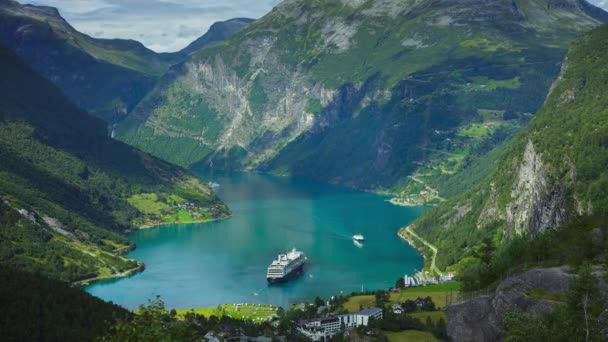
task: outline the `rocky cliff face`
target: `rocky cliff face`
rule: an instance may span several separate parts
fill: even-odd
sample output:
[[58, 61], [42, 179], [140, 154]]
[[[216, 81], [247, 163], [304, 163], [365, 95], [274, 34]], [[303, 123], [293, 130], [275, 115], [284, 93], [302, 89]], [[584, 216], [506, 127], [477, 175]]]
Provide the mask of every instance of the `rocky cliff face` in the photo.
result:
[[562, 294], [567, 291], [572, 277], [567, 268], [550, 268], [548, 269], [533, 269], [522, 274], [509, 277], [500, 283], [494, 293], [481, 296], [473, 300], [454, 303], [446, 308], [447, 327], [448, 335], [455, 341], [498, 341], [502, 340], [500, 333], [503, 326], [503, 316], [508, 309], [517, 309], [529, 313], [541, 313], [545, 312], [558, 302], [549, 299], [539, 298], [530, 295], [534, 291], [549, 294]]
[[[550, 229], [555, 229], [577, 216], [596, 215], [606, 215], [608, 208], [606, 188], [608, 177], [605, 166], [608, 159], [606, 147], [608, 116], [605, 109], [608, 99], [605, 95], [606, 63], [604, 55], [608, 49], [604, 43], [608, 34], [608, 26], [605, 25], [585, 35], [574, 44], [568, 55], [567, 64], [554, 84], [542, 108], [524, 131], [507, 146], [492, 175], [481, 181], [472, 189], [444, 203], [430, 211], [414, 224], [417, 233], [431, 241], [443, 251], [438, 254], [438, 264], [443, 267], [459, 263], [466, 256], [475, 256], [475, 249], [483, 238], [492, 238], [497, 244], [515, 235], [533, 237]], [[471, 203], [470, 210], [464, 215], [453, 215], [465, 203]]]
[[[487, 109], [506, 110], [521, 114], [537, 110], [551, 82], [556, 77], [567, 43], [580, 32], [600, 23], [575, 1], [565, 0], [570, 6], [549, 8], [544, 1], [531, 0], [511, 1], [434, 1], [422, 0], [328, 1], [288, 0], [277, 6], [271, 13], [250, 25], [223, 44], [193, 55], [184, 63], [173, 68], [118, 129], [118, 138], [183, 166], [203, 165], [214, 168], [256, 170], [303, 176], [373, 190], [390, 188], [404, 179], [438, 147], [436, 131], [458, 133], [460, 126], [479, 120], [479, 113]], [[525, 94], [529, 101], [519, 101]]]
[[511, 199], [506, 208], [506, 219], [507, 231], [512, 234], [534, 236], [551, 228], [559, 226], [565, 220], [566, 212], [564, 195], [559, 185], [551, 183], [546, 174], [546, 166], [542, 161], [542, 156], [536, 153], [532, 141], [528, 141], [511, 193]]

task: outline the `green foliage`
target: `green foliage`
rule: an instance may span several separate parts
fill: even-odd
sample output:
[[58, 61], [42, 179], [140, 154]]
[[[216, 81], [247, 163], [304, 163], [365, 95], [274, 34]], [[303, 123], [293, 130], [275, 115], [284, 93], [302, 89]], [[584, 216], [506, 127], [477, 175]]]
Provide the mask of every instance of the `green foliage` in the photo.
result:
[[[112, 328], [103, 336], [102, 341], [197, 341], [204, 340], [204, 336], [209, 332], [216, 332], [221, 331], [229, 337], [238, 337], [242, 334], [255, 337], [273, 332], [269, 322], [259, 324], [249, 320], [234, 319], [224, 314], [221, 318], [215, 316], [207, 317], [193, 313], [189, 313], [184, 316], [179, 317], [174, 310], [168, 311], [159, 296], [145, 305], [141, 306], [134, 317], [118, 320]], [[294, 329], [290, 329], [292, 334]]]
[[[438, 263], [442, 268], [455, 264], [455, 268], [472, 267], [475, 263], [465, 266], [468, 257], [477, 257], [475, 251], [485, 237], [496, 242], [509, 240], [505, 232], [506, 223], [503, 219], [506, 206], [510, 201], [514, 178], [518, 171], [526, 145], [531, 141], [536, 153], [540, 155], [549, 184], [563, 192], [566, 200], [565, 208], [568, 219], [575, 219], [578, 210], [582, 215], [591, 214], [600, 217], [608, 215], [608, 171], [608, 146], [607, 142], [608, 132], [608, 97], [604, 96], [605, 84], [608, 77], [608, 64], [604, 57], [608, 51], [608, 26], [604, 25], [583, 36], [571, 47], [562, 77], [555, 85], [542, 108], [526, 129], [506, 146], [495, 164], [485, 164], [473, 163], [465, 170], [471, 174], [482, 175], [492, 171], [490, 176], [471, 185], [469, 190], [454, 197], [433, 210], [427, 211], [416, 224], [416, 232], [439, 248]], [[481, 213], [488, 206], [500, 214], [484, 222], [480, 222]], [[553, 248], [537, 247], [545, 253]], [[454, 179], [468, 179], [461, 175]]]
[[[496, 148], [519, 131], [527, 114], [538, 110], [552, 82], [558, 74], [568, 44], [584, 27], [569, 21], [543, 20], [532, 10], [526, 17], [513, 13], [519, 9], [504, 2], [488, 5], [486, 1], [473, 5], [460, 2], [433, 4], [427, 0], [406, 5], [408, 15], [397, 15], [383, 7], [387, 4], [370, 1], [357, 5], [335, 1], [301, 1], [284, 3], [222, 44], [193, 55], [187, 63], [175, 67], [118, 129], [120, 139], [183, 166], [201, 165], [219, 169], [258, 170], [335, 182], [362, 189], [405, 192], [416, 189], [406, 177], [416, 172], [424, 175], [427, 184], [451, 196], [474, 183], [478, 176], [489, 176], [497, 159]], [[256, 119], [272, 110], [280, 113], [280, 122], [287, 124], [284, 130], [262, 129]], [[320, 129], [313, 129], [291, 141], [304, 112], [316, 114]], [[217, 119], [207, 119], [205, 114], [193, 112], [197, 102], [191, 99], [204, 94]], [[447, 13], [460, 13], [457, 25], [428, 25]], [[489, 129], [480, 109], [510, 114], [509, 120], [495, 117]], [[335, 90], [333, 101], [323, 108], [318, 92], [320, 88]], [[218, 144], [208, 132], [239, 132], [243, 139], [232, 136]], [[588, 17], [577, 8], [556, 10], [582, 20]], [[218, 77], [230, 79], [235, 89], [229, 91], [214, 80]], [[203, 65], [214, 73], [211, 79], [188, 65]], [[243, 115], [243, 95], [247, 96], [253, 119]], [[485, 166], [474, 173], [468, 168], [473, 162]], [[311, 91], [292, 94], [294, 84]], [[545, 14], [546, 7], [539, 4], [538, 11]], [[191, 84], [176, 92], [182, 82]], [[484, 20], [474, 20], [480, 12]], [[474, 127], [474, 132], [467, 132], [466, 127]], [[244, 153], [228, 153], [234, 149]]]
[[320, 114], [323, 109], [323, 105], [322, 105], [320, 100], [316, 98], [309, 97], [308, 100], [307, 108], [307, 112], [314, 114]]
[[[209, 218], [226, 217], [230, 213], [210, 189], [184, 170], [161, 161], [108, 137], [104, 123], [88, 115], [71, 104], [58, 89], [27, 67], [8, 49], [0, 47], [0, 62], [8, 68], [0, 80], [0, 108], [3, 114], [0, 125], [0, 199], [5, 220], [0, 222], [1, 232], [2, 262], [51, 275], [70, 281], [103, 277], [140, 267], [136, 262], [118, 256], [133, 248], [132, 244], [118, 233], [135, 228], [138, 223], [152, 221], [155, 213], [146, 212], [145, 208], [131, 205], [128, 200], [146, 194], [182, 199], [208, 209]], [[16, 214], [16, 210], [25, 210], [35, 218], [30, 220]], [[22, 226], [23, 230], [15, 230], [13, 225]]]
[[[574, 221], [558, 229], [549, 231], [531, 240], [523, 237], [514, 238], [499, 246], [489, 263], [482, 262], [480, 257], [467, 259], [460, 270], [460, 274], [464, 291], [472, 291], [486, 288], [495, 284], [512, 272], [524, 271], [529, 268], [538, 266], [547, 267], [567, 264], [575, 267], [579, 267], [590, 261], [603, 260], [608, 250], [608, 220], [604, 218], [585, 217]], [[531, 292], [532, 296], [543, 296], [543, 293]], [[556, 299], [556, 297], [547, 299]]]
[[20, 271], [0, 265], [0, 303], [2, 310], [0, 317], [0, 328], [2, 340], [9, 341], [91, 341], [106, 332], [116, 319], [126, 319], [132, 315], [120, 306], [105, 302], [63, 282], [43, 276]]
[[587, 264], [580, 269], [578, 274], [573, 280], [568, 291], [566, 303], [558, 305], [545, 314], [526, 313], [516, 310], [509, 310], [504, 317], [505, 327], [504, 332], [505, 340], [510, 342], [529, 341], [601, 341], [601, 336], [598, 329], [598, 315], [606, 306], [605, 298], [600, 298], [598, 287], [599, 279], [593, 274], [590, 266]]
[[248, 98], [251, 108], [254, 113], [262, 113], [264, 110], [267, 103], [269, 99], [264, 89], [262, 81], [262, 76], [258, 75], [253, 82], [253, 84]]

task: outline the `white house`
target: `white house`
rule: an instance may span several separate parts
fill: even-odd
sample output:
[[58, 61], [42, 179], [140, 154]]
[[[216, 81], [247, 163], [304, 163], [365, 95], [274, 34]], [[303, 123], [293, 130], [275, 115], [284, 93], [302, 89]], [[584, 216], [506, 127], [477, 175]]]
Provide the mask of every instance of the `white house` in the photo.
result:
[[392, 308], [393, 312], [393, 313], [397, 314], [401, 314], [405, 312], [404, 311], [402, 307], [398, 304], [393, 304]]

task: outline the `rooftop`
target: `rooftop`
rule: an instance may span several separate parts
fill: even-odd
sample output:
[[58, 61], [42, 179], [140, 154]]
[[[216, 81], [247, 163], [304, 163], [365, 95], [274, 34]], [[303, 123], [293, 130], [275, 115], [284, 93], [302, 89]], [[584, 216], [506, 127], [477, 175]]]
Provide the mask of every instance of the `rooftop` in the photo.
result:
[[380, 308], [366, 308], [368, 309], [364, 309], [358, 312], [359, 315], [368, 316], [369, 316], [382, 312], [382, 309]]

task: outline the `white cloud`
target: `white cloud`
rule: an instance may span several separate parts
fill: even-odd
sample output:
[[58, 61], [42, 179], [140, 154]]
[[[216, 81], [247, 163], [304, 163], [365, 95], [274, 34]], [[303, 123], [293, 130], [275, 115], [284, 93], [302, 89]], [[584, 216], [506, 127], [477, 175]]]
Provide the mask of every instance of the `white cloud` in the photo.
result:
[[[92, 36], [100, 38], [117, 38], [134, 39], [140, 41], [149, 48], [159, 52], [176, 51], [184, 47], [207, 31], [214, 22], [238, 17], [259, 18], [269, 11], [282, 0], [116, 0], [18, 0], [38, 5], [45, 5], [57, 7], [65, 18], [77, 29]], [[608, 10], [608, 0], [590, 0], [591, 3]]]
[[599, 7], [601, 7], [606, 10], [608, 10], [608, 0], [589, 0], [589, 2]]
[[269, 12], [281, 0], [225, 0], [221, 1], [213, 0], [18, 0], [24, 3], [57, 7], [64, 18], [78, 30], [85, 33], [98, 38], [121, 38], [138, 40], [151, 49], [160, 52], [176, 51], [184, 47], [207, 31], [214, 22], [240, 17], [259, 18]]

